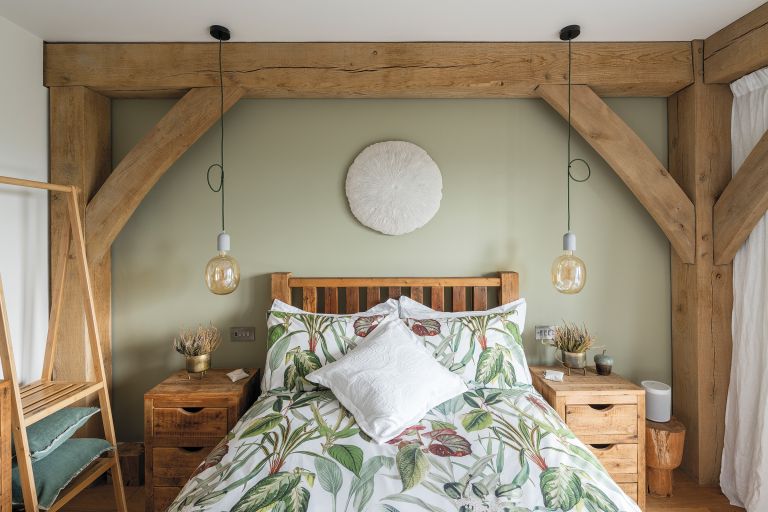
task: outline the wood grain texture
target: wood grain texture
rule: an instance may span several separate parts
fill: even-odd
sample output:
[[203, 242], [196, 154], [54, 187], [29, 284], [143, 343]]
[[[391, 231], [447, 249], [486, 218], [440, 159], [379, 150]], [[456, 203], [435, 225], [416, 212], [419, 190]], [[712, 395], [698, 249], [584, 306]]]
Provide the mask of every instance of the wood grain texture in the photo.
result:
[[479, 311], [488, 309], [487, 287], [473, 287], [473, 309]]
[[444, 303], [445, 291], [443, 286], [431, 286], [430, 294], [431, 300], [431, 309], [438, 311], [444, 311]]
[[[656, 222], [670, 241], [673, 248], [685, 262], [692, 263], [694, 258], [694, 208], [692, 203], [655, 155], [633, 130], [588, 86], [573, 86], [571, 118], [573, 126], [585, 140], [596, 150], [623, 181]], [[559, 113], [564, 117], [568, 118], [568, 90], [566, 86], [540, 86], [536, 92]]]
[[[567, 46], [560, 43], [499, 43], [407, 42], [403, 43], [228, 43], [223, 54], [224, 84], [245, 88], [247, 97], [276, 98], [453, 98], [532, 97], [538, 84], [565, 84], [567, 80]], [[177, 97], [182, 90], [218, 86], [217, 44], [177, 43], [88, 44], [46, 43], [44, 81], [48, 87], [82, 85], [116, 97]], [[573, 48], [573, 82], [588, 84], [602, 96], [669, 96], [692, 82], [690, 44], [675, 42], [638, 42], [634, 43], [574, 43]]]
[[661, 423], [646, 420], [646, 453], [648, 490], [651, 495], [658, 496], [671, 496], [673, 492], [673, 472], [681, 463], [684, 451], [685, 429], [682, 423], [673, 418], [669, 422]]
[[291, 304], [291, 291], [288, 283], [290, 278], [291, 274], [286, 272], [271, 273], [271, 296], [273, 300], [276, 299], [281, 301], [287, 304]]
[[338, 303], [338, 288], [334, 287], [326, 287], [324, 290], [324, 312], [332, 314], [338, 314], [339, 310]]
[[[93, 261], [98, 261], [107, 254], [112, 243], [143, 199], [161, 177], [182, 154], [220, 118], [219, 88], [212, 87], [192, 89], [171, 108], [161, 119], [129, 152], [117, 166], [92, 200], [88, 204], [86, 215], [88, 251]], [[244, 91], [238, 88], [225, 88], [224, 106], [225, 112], [239, 100]]]
[[520, 299], [519, 286], [519, 275], [515, 272], [500, 272], [500, 281], [499, 299], [501, 304], [505, 304]]
[[253, 402], [258, 393], [259, 370], [247, 370], [249, 377], [233, 383], [226, 375], [231, 369], [212, 369], [201, 379], [195, 378], [189, 379], [185, 371], [176, 372], [147, 392], [144, 397], [144, 424], [146, 511], [165, 510], [202, 459], [235, 425], [238, 420]]
[[452, 287], [452, 308], [454, 312], [459, 312], [467, 310], [467, 304], [466, 287], [461, 286], [457, 287]]
[[672, 316], [672, 356], [673, 414], [689, 428], [682, 468], [702, 484], [716, 483], [719, 478], [723, 438], [725, 410], [731, 362], [732, 266], [728, 265], [715, 265], [713, 255], [713, 205], [731, 179], [730, 127], [732, 96], [727, 85], [705, 85], [702, 74], [703, 46], [701, 41], [694, 41], [696, 82], [668, 100], [669, 132], [669, 171], [696, 206], [696, 251], [694, 264], [686, 264], [676, 252], [672, 254], [671, 268]]
[[381, 298], [380, 294], [381, 290], [379, 286], [366, 286], [366, 307], [369, 309], [381, 302]]
[[[429, 288], [432, 308], [441, 312], [445, 307], [445, 294], [447, 290], [450, 295], [454, 311], [485, 310], [494, 306], [488, 304], [488, 288], [498, 289], [498, 297], [502, 304], [519, 299], [519, 281], [518, 274], [514, 272], [499, 272], [497, 277], [368, 277], [364, 278], [350, 277], [293, 277], [291, 273], [272, 273], [271, 280], [271, 297], [291, 304], [292, 289], [302, 289], [302, 303], [296, 305], [308, 311], [315, 311], [317, 307], [317, 288], [323, 289], [324, 313], [336, 313], [339, 309], [339, 292], [345, 297], [344, 309], [346, 314], [353, 314], [361, 311], [360, 288], [366, 289], [365, 309], [369, 309], [382, 301], [382, 288], [388, 298], [396, 299], [409, 293], [414, 300], [424, 303], [424, 288]], [[472, 289], [471, 304], [467, 292], [468, 288]]]
[[545, 370], [558, 368], [531, 366], [530, 370], [534, 387], [565, 421], [574, 434], [592, 450], [604, 464], [610, 475], [629, 496], [636, 500], [641, 509], [645, 508], [646, 469], [645, 464], [645, 390], [614, 373], [609, 376], [599, 376], [591, 366], [585, 375], [566, 375], [562, 382], [550, 381], [543, 379]]
[[768, 132], [766, 132], [758, 142], [733, 178], [725, 188], [714, 206], [714, 256], [716, 264], [729, 264], [768, 208]]
[[727, 84], [745, 75], [768, 65], [768, 7], [766, 3], [730, 24], [708, 38], [704, 42], [704, 76], [706, 83], [714, 83]]
[[414, 300], [415, 301], [423, 303], [424, 301], [424, 290], [422, 286], [412, 286], [411, 289], [410, 298]]
[[355, 287], [346, 288], [346, 296], [345, 294], [346, 302], [346, 313], [351, 314], [356, 313], [360, 311], [359, 288]]
[[[50, 101], [49, 122], [50, 180], [58, 184], [78, 187], [81, 191], [78, 201], [79, 215], [83, 218], [87, 202], [105, 182], [112, 168], [111, 156], [111, 107], [109, 99], [83, 87], [54, 87], [49, 90]], [[94, 380], [93, 369], [88, 366], [83, 304], [77, 266], [69, 265], [63, 282], [56, 282], [63, 260], [55, 256], [68, 251], [70, 262], [75, 256], [71, 241], [67, 202], [70, 193], [50, 193], [49, 210], [50, 227], [49, 232], [51, 261], [50, 273], [52, 297], [62, 296], [56, 335], [62, 341], [52, 365], [57, 379], [75, 381]], [[97, 265], [91, 262], [90, 269], [93, 276], [93, 291], [96, 302], [104, 365], [108, 383], [111, 387], [111, 260], [107, 257]]]
[[0, 512], [11, 512], [12, 491], [11, 486], [12, 463], [11, 454], [11, 441], [12, 437], [11, 422], [11, 395], [12, 391], [10, 382], [6, 380], [0, 382]]
[[302, 288], [302, 309], [309, 312], [317, 312], [317, 288], [313, 287], [306, 287], [306, 286]]

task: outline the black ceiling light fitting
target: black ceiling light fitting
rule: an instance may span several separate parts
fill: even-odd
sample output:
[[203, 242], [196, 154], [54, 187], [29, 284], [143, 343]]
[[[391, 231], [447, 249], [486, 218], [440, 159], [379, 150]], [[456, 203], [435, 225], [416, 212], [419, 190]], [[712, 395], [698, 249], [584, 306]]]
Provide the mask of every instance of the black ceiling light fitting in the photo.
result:
[[[219, 42], [218, 49], [219, 82], [220, 96], [220, 161], [209, 166], [206, 177], [209, 188], [215, 193], [221, 193], [221, 231], [217, 238], [217, 246], [218, 254], [211, 259], [206, 266], [205, 273], [206, 284], [210, 291], [219, 295], [229, 294], [237, 288], [240, 280], [240, 271], [238, 262], [229, 254], [230, 246], [230, 237], [225, 228], [225, 194], [224, 147], [224, 96], [222, 58], [223, 41], [228, 41], [231, 37], [229, 29], [219, 25], [212, 25], [209, 29], [210, 35]], [[212, 171], [219, 169], [219, 178], [218, 183], [212, 182]]]
[[[572, 40], [580, 35], [581, 30], [579, 25], [568, 25], [560, 30], [560, 40], [568, 42], [568, 125], [567, 148], [567, 231], [563, 237], [563, 254], [554, 261], [551, 270], [551, 279], [554, 286], [560, 293], [571, 294], [579, 293], [585, 285], [586, 279], [586, 267], [583, 261], [574, 254], [576, 247], [576, 236], [571, 230], [571, 220], [570, 195], [571, 181], [581, 183], [587, 181], [591, 175], [590, 165], [583, 158], [571, 158], [571, 138], [572, 134], [571, 111], [572, 65]], [[572, 173], [572, 168], [575, 163], [582, 163], [586, 169], [586, 175], [582, 178], [576, 178]]]

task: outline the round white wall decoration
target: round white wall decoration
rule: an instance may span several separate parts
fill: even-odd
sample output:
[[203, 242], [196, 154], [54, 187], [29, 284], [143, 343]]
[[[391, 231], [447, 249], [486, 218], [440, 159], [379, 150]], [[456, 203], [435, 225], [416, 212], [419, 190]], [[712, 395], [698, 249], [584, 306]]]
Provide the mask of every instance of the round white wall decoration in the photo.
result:
[[388, 235], [399, 235], [411, 232], [425, 225], [438, 211], [442, 197], [442, 178], [439, 168], [424, 149], [412, 143], [404, 141], [387, 141], [370, 145], [358, 154], [348, 171], [346, 182], [346, 193], [352, 213], [365, 226]]

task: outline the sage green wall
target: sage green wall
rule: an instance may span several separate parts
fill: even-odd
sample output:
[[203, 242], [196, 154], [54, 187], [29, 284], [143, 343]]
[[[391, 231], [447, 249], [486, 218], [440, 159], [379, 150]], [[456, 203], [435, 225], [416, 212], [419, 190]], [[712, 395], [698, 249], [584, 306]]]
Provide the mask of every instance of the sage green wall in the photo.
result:
[[[561, 236], [565, 230], [565, 122], [539, 100], [243, 100], [226, 116], [227, 228], [243, 272], [240, 288], [230, 296], [215, 296], [207, 292], [202, 277], [204, 265], [214, 253], [219, 224], [218, 198], [205, 185], [205, 169], [218, 158], [218, 130], [211, 130], [170, 169], [148, 195], [113, 245], [114, 376], [115, 414], [120, 439], [142, 439], [142, 394], [183, 363], [169, 345], [178, 328], [211, 321], [227, 332], [230, 326], [254, 326], [262, 334], [269, 300], [269, 272], [291, 271], [300, 276], [477, 275], [507, 269], [519, 271], [522, 294], [529, 302], [525, 344], [532, 362], [543, 356], [533, 337], [533, 325], [568, 320], [585, 321], [616, 358], [616, 370], [633, 379], [650, 378], [669, 381], [671, 370], [669, 244], [652, 219], [607, 165], [579, 137], [574, 138], [574, 156], [584, 157], [592, 164], [592, 180], [572, 186], [573, 228], [578, 235], [578, 252], [588, 265], [588, 281], [583, 293], [573, 296], [558, 295], [549, 282], [549, 266], [561, 250]], [[351, 216], [344, 193], [345, 172], [357, 153], [370, 143], [391, 139], [405, 139], [424, 147], [442, 169], [444, 193], [440, 211], [426, 227], [404, 236], [388, 237], [364, 228]], [[122, 100], [113, 102], [113, 150], [116, 163], [174, 103], [166, 100]], [[615, 99], [608, 102], [666, 163], [666, 102], [662, 99]], [[215, 367], [261, 366], [266, 355], [263, 343], [233, 343], [227, 339], [213, 357]]]

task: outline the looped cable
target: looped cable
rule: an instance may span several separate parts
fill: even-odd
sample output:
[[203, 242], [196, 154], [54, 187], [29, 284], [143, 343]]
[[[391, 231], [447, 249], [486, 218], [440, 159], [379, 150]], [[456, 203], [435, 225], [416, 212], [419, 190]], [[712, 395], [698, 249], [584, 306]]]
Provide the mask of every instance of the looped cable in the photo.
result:
[[[578, 183], [582, 183], [587, 181], [591, 176], [591, 168], [586, 160], [579, 158], [574, 158], [569, 162], [568, 171], [568, 177], [573, 181]], [[585, 177], [580, 179], [576, 178], [571, 171], [572, 166], [575, 162], [579, 162], [583, 163], [587, 170], [587, 173]]]
[[[215, 163], [208, 167], [206, 176], [208, 185], [211, 191], [217, 193], [221, 191], [223, 187], [224, 176], [222, 164]], [[211, 171], [216, 168], [218, 168], [220, 172], [218, 186], [213, 186], [211, 179]]]

